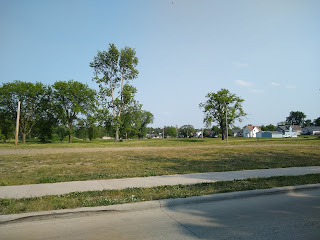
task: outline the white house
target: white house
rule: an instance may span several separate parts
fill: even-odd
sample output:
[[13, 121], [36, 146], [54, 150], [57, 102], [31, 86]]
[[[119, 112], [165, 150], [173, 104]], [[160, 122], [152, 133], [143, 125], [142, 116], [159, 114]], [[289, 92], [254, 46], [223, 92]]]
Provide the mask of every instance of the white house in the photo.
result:
[[246, 126], [243, 130], [243, 137], [256, 137], [256, 134], [262, 130], [257, 126]]

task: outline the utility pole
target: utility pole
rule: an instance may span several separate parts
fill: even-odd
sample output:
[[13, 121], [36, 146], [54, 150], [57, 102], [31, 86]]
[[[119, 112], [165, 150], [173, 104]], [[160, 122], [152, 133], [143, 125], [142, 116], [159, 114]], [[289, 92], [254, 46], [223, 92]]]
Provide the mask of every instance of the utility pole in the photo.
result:
[[17, 116], [16, 125], [15, 140], [15, 145], [18, 145], [18, 141], [19, 127], [20, 111], [20, 100], [18, 103]]

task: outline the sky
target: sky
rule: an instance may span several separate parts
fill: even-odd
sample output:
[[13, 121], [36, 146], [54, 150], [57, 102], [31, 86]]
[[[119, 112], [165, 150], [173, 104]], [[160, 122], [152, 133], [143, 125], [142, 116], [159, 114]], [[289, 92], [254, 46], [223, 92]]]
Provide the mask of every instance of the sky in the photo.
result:
[[151, 112], [154, 116], [153, 127], [192, 125], [196, 128], [204, 128], [204, 113], [199, 107], [200, 103], [205, 102], [207, 93], [216, 92], [224, 88], [244, 99], [243, 107], [247, 115], [237, 126], [275, 124], [286, 119], [291, 111], [303, 111], [312, 120], [320, 116], [320, 0], [226, 0], [43, 0], [0, 0], [0, 84], [17, 80], [50, 84], [60, 80], [66, 81], [72, 79], [88, 84], [92, 88], [99, 90], [97, 84], [92, 81], [93, 71], [89, 66], [98, 51], [107, 51], [110, 43], [114, 43], [118, 49], [128, 46], [135, 49], [138, 62], [139, 77], [131, 82], [139, 90], [135, 98], [143, 105], [143, 109]]

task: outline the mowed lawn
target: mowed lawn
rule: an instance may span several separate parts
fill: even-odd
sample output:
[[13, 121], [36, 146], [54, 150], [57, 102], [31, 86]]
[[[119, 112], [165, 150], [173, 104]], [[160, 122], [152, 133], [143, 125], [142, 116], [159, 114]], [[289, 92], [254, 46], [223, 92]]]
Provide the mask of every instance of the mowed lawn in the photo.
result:
[[100, 179], [152, 176], [204, 172], [226, 171], [304, 166], [311, 166], [320, 165], [320, 138], [314, 137], [312, 138], [284, 139], [254, 139], [230, 138], [229, 145], [219, 139], [178, 139], [144, 140], [134, 140], [120, 143], [106, 142], [101, 141], [69, 144], [31, 144], [15, 147], [11, 144], [0, 145], [0, 186], [55, 182]]

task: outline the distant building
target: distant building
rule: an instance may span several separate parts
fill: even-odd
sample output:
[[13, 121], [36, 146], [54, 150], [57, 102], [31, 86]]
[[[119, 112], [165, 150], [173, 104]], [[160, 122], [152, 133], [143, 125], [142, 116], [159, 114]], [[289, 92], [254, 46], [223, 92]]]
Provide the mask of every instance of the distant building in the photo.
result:
[[256, 137], [256, 134], [261, 131], [260, 127], [256, 126], [246, 126], [243, 130], [243, 137]]
[[282, 132], [274, 131], [261, 131], [257, 133], [256, 136], [258, 138], [264, 137], [271, 138], [282, 138], [283, 136]]
[[320, 126], [311, 126], [303, 128], [301, 134], [306, 135], [320, 135]]
[[277, 131], [281, 132], [290, 130], [290, 126], [292, 130], [293, 131], [297, 132], [297, 135], [301, 135], [301, 131], [302, 131], [301, 127], [297, 125], [279, 125], [281, 126], [276, 126], [278, 127], [274, 130]]
[[236, 128], [232, 130], [232, 135], [235, 137], [242, 137], [243, 135], [243, 130], [238, 128]]
[[295, 130], [293, 130], [293, 126], [276, 126], [278, 127], [274, 130], [280, 132], [281, 132], [284, 138], [289, 138], [296, 137], [298, 136], [298, 132]]

